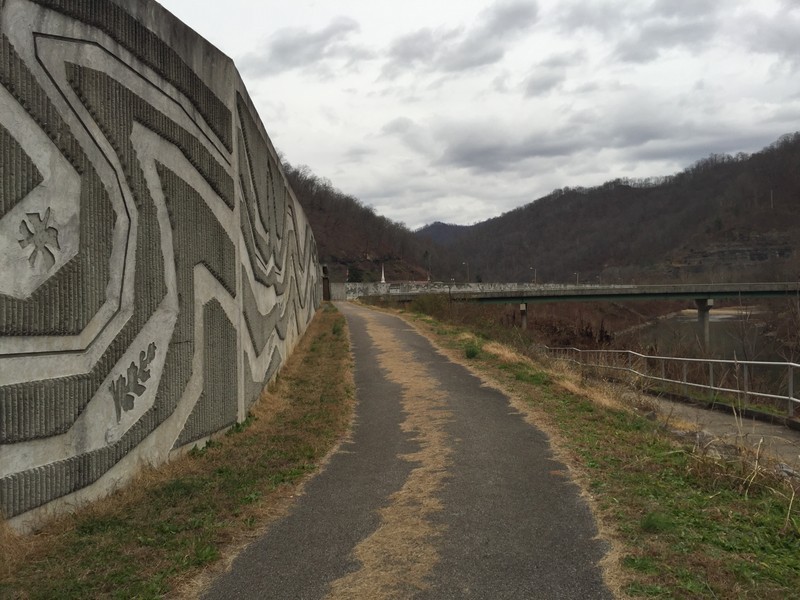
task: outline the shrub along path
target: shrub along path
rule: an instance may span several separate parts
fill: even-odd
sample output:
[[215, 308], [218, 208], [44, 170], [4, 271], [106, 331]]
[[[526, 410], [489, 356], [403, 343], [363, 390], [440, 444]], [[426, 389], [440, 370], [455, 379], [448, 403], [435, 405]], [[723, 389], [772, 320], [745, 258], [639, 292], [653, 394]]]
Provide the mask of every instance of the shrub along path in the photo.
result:
[[599, 539], [589, 510], [565, 466], [553, 457], [546, 435], [525, 421], [507, 398], [434, 349], [428, 341], [399, 318], [349, 304], [338, 306], [347, 318], [354, 352], [357, 407], [352, 435], [331, 458], [323, 472], [310, 481], [288, 516], [275, 523], [261, 539], [249, 546], [207, 592], [206, 598], [611, 598], [598, 565], [607, 548]]

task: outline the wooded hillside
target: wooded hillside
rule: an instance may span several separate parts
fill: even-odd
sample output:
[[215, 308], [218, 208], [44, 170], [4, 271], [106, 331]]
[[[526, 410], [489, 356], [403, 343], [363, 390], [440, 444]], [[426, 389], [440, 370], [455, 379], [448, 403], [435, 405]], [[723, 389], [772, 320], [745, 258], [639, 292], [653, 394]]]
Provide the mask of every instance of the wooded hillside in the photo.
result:
[[388, 281], [422, 281], [428, 279], [428, 269], [440, 267], [442, 250], [431, 240], [418, 237], [404, 225], [377, 214], [371, 207], [335, 188], [331, 182], [314, 175], [307, 166], [294, 167], [285, 161], [283, 167], [289, 182], [308, 217], [317, 242], [320, 262], [328, 266], [331, 281], [380, 281], [382, 266]]
[[[749, 155], [711, 155], [673, 176], [640, 180], [618, 179], [594, 188], [563, 188], [525, 206], [467, 228], [437, 224], [422, 229], [417, 234], [446, 245], [460, 261], [469, 261], [472, 280], [495, 281], [526, 281], [533, 278], [534, 268], [539, 282], [613, 282], [714, 281], [746, 280], [761, 281], [796, 279], [800, 271], [800, 133], [786, 135], [762, 151]], [[458, 260], [448, 266], [461, 280], [466, 276]]]

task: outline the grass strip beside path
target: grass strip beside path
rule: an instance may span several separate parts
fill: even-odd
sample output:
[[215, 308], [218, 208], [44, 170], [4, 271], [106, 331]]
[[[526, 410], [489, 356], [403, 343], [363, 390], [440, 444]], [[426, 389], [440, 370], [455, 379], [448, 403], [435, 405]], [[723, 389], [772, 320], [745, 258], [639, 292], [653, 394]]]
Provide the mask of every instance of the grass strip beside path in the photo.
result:
[[33, 536], [17, 537], [4, 528], [0, 536], [0, 598], [158, 598], [166, 596], [193, 595], [198, 589], [189, 582], [202, 570], [222, 568], [225, 559], [286, 511], [305, 476], [314, 471], [350, 426], [354, 399], [348, 337], [344, 317], [327, 303], [314, 319], [276, 381], [266, 390], [246, 420], [206, 445], [159, 468], [146, 471], [132, 485], [106, 499], [52, 523]]
[[621, 388], [582, 378], [578, 373], [548, 360], [525, 355], [523, 347], [515, 349], [490, 340], [486, 332], [477, 337], [465, 326], [448, 325], [423, 315], [408, 315], [443, 351], [507, 393], [527, 419], [549, 434], [558, 458], [566, 463], [589, 500], [603, 536], [613, 547], [604, 566], [609, 585], [621, 597], [650, 598], [744, 598], [773, 599], [800, 598], [800, 500], [793, 499], [799, 484], [782, 478], [742, 448], [722, 457], [680, 440], [644, 415], [652, 410], [651, 405], [639, 411], [628, 401], [621, 401]]

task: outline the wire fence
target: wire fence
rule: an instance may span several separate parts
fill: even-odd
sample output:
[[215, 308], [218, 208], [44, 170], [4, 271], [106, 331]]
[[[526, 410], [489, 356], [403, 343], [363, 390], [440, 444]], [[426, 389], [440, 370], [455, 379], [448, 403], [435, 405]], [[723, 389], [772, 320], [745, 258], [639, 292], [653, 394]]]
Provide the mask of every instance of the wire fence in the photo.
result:
[[568, 347], [546, 348], [548, 354], [556, 358], [601, 371], [615, 371], [628, 373], [642, 382], [647, 382], [657, 391], [676, 393], [688, 398], [715, 403], [726, 403], [741, 409], [752, 409], [792, 418], [800, 414], [800, 399], [796, 395], [800, 390], [797, 379], [800, 373], [800, 365], [795, 363], [650, 356], [627, 350], [584, 350]]

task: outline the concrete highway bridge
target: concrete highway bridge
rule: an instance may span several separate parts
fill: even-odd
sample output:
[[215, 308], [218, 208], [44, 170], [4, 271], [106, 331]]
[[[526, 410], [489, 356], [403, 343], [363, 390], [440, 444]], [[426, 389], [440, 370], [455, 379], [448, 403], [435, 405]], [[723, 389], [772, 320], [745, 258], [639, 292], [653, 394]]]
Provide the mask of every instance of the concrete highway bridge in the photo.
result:
[[703, 335], [704, 344], [709, 344], [709, 312], [717, 299], [738, 299], [794, 296], [800, 294], [800, 282], [695, 284], [644, 285], [578, 285], [511, 283], [479, 283], [410, 282], [406, 283], [352, 283], [331, 285], [331, 293], [340, 299], [383, 298], [401, 302], [408, 302], [421, 295], [432, 294], [446, 294], [454, 301], [519, 304], [522, 317], [523, 329], [527, 324], [527, 304], [550, 302], [609, 301], [617, 302], [643, 300], [686, 300], [694, 302], [698, 312], [698, 322]]

